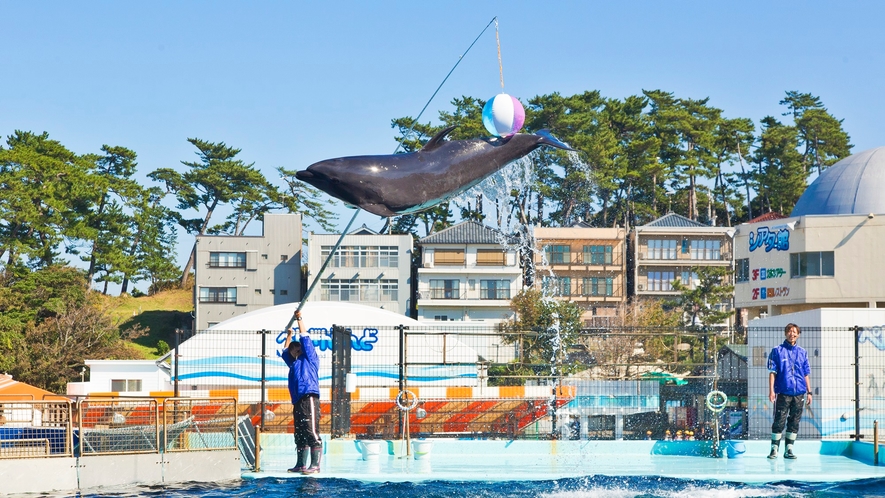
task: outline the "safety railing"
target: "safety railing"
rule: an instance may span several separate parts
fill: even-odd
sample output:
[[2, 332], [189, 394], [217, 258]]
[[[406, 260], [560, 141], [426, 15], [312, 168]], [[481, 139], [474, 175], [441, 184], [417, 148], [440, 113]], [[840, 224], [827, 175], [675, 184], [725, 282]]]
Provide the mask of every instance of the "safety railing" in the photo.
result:
[[237, 447], [238, 427], [237, 398], [178, 398], [166, 399], [163, 404], [163, 444], [166, 452], [183, 451], [233, 449]]
[[0, 398], [0, 459], [40, 457], [60, 457], [72, 455], [72, 406], [69, 401], [15, 400], [5, 401]]

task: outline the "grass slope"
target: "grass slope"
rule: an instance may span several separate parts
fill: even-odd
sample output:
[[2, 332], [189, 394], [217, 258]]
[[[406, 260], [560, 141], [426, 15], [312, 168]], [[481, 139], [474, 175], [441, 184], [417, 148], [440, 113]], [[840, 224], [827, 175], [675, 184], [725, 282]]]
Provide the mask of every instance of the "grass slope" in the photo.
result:
[[139, 326], [147, 331], [147, 334], [132, 340], [133, 344], [143, 353], [146, 358], [155, 358], [159, 356], [157, 347], [160, 340], [165, 341], [170, 348], [174, 347], [174, 332], [176, 328], [180, 328], [190, 330], [192, 318], [191, 313], [193, 309], [193, 290], [175, 290], [162, 291], [152, 296], [134, 297], [127, 295], [113, 298], [110, 313], [120, 322], [119, 329], [124, 332], [132, 327]]

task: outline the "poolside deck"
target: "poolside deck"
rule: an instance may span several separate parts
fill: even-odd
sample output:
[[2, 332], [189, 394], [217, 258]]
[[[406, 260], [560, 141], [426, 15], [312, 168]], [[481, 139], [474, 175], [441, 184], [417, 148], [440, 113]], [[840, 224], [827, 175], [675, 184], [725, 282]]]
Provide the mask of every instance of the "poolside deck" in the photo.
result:
[[[798, 456], [797, 460], [766, 459], [770, 447], [768, 441], [741, 441], [729, 457], [715, 458], [703, 455], [709, 452], [709, 443], [697, 441], [666, 442], [658, 441], [520, 441], [435, 439], [430, 453], [422, 458], [404, 455], [402, 442], [381, 441], [381, 451], [377, 459], [364, 460], [355, 441], [337, 440], [327, 441], [322, 472], [317, 478], [341, 478], [369, 482], [391, 482], [436, 480], [479, 481], [546, 480], [597, 475], [616, 476], [657, 476], [684, 479], [725, 481], [756, 484], [786, 481], [817, 482], [842, 482], [860, 479], [885, 477], [885, 466], [873, 466], [873, 444], [844, 441], [798, 441], [794, 450]], [[299, 478], [304, 476], [286, 473], [286, 468], [294, 465], [295, 451], [289, 434], [285, 440], [266, 436], [261, 472], [245, 472], [242, 477], [249, 479], [266, 477]]]

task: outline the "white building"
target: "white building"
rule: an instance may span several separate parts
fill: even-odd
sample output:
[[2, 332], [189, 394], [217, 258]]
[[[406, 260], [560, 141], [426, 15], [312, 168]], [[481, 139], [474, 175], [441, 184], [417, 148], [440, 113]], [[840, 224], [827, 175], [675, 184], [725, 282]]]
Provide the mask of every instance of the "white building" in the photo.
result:
[[248, 312], [270, 306], [301, 301], [301, 216], [297, 214], [264, 214], [263, 233], [259, 236], [204, 235], [196, 237], [196, 248], [194, 301], [195, 331], [204, 330], [220, 322]]
[[782, 314], [824, 307], [867, 308], [885, 308], [885, 264], [878, 250], [885, 244], [885, 146], [849, 156], [825, 170], [807, 189], [788, 218], [738, 225], [735, 237], [735, 306], [744, 310], [748, 319]]
[[173, 396], [173, 387], [170, 380], [170, 370], [160, 362], [153, 360], [86, 360], [85, 363], [89, 370], [90, 381], [68, 383], [66, 393], [71, 396], [104, 395], [137, 397], [156, 396]]
[[[363, 226], [345, 236], [340, 246], [323, 272], [318, 283], [308, 298], [308, 302], [327, 301], [348, 301], [379, 308], [403, 315], [408, 315], [410, 310], [411, 281], [410, 277], [413, 251], [413, 239], [411, 235], [381, 235]], [[312, 284], [322, 266], [340, 238], [339, 234], [310, 234], [308, 236], [308, 287]]]
[[463, 321], [495, 323], [511, 318], [510, 299], [522, 289], [522, 270], [519, 266], [516, 247], [508, 244], [505, 236], [498, 231], [473, 221], [467, 221], [420, 239], [418, 243], [422, 250], [421, 264], [418, 270], [418, 320], [423, 322], [432, 321]]

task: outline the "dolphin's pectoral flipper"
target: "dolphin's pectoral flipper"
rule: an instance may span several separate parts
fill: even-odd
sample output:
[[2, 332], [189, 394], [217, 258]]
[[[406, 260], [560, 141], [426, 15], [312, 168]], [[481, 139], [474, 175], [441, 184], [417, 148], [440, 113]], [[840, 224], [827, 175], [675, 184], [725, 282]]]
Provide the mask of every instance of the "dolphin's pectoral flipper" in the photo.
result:
[[443, 142], [445, 138], [450, 132], [454, 130], [456, 126], [452, 125], [444, 129], [438, 133], [427, 142], [421, 150], [424, 152], [429, 152], [439, 147]]

